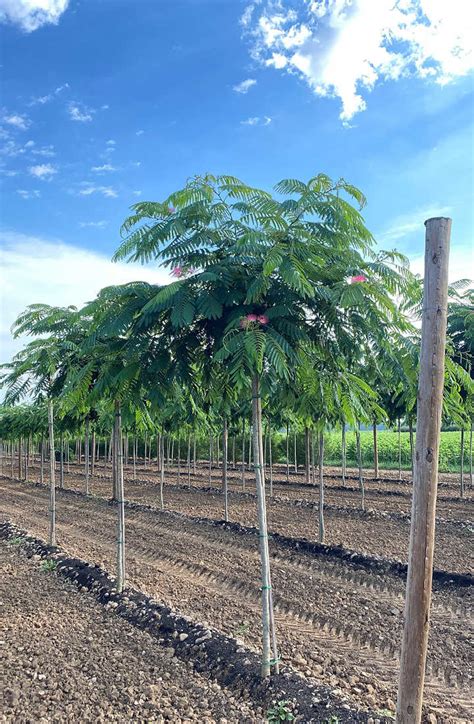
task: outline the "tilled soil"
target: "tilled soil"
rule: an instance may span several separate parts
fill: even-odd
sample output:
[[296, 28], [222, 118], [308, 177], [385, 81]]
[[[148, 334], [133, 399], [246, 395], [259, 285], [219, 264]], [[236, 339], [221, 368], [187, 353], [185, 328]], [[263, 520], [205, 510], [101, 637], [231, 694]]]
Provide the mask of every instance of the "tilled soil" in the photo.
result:
[[[360, 510], [360, 495], [352, 492], [349, 500], [338, 491], [331, 494], [331, 483], [327, 487], [325, 515], [326, 529], [325, 543], [366, 553], [407, 562], [410, 524], [407, 514], [409, 508], [395, 510], [388, 508], [393, 499], [390, 495], [370, 497], [370, 489], [366, 495], [366, 513]], [[436, 534], [434, 567], [452, 572], [465, 573], [474, 570], [473, 524], [469, 523], [473, 506], [470, 500], [454, 502], [438, 501], [438, 517]], [[289, 497], [287, 491], [267, 499], [269, 530], [293, 537], [317, 540], [318, 533], [317, 524], [318, 490], [304, 484], [298, 492], [298, 500]], [[224, 517], [223, 495], [214, 487], [220, 484], [217, 470], [212, 481], [214, 489], [202, 489], [203, 476], [191, 476], [191, 487], [187, 486], [188, 477], [182, 473], [179, 480], [175, 472], [167, 472], [164, 494], [166, 508], [190, 515], [220, 519]], [[139, 480], [133, 481], [130, 470], [126, 470], [125, 491], [126, 499], [159, 507], [159, 493], [156, 470], [140, 469], [137, 473]], [[229, 519], [247, 525], [256, 525], [256, 504], [250, 480], [246, 483], [247, 493], [243, 495], [238, 489], [236, 476], [231, 476], [229, 499]], [[111, 496], [111, 473], [98, 466], [97, 473], [90, 481], [90, 492], [107, 498]], [[71, 472], [65, 474], [65, 487], [84, 491], [85, 475], [71, 467]], [[30, 479], [39, 480], [39, 470], [35, 468], [30, 470]]]
[[[401, 634], [404, 582], [398, 577], [369, 571], [342, 561], [317, 558], [298, 552], [292, 552], [271, 541], [272, 572], [276, 617], [282, 659], [304, 674], [330, 686], [349, 703], [375, 709], [394, 709], [398, 663], [397, 656]], [[126, 510], [128, 576], [131, 584], [173, 608], [209, 626], [239, 638], [251, 648], [258, 649], [260, 644], [259, 603], [259, 561], [256, 538], [159, 511]], [[473, 632], [471, 590], [451, 588], [434, 592], [426, 693], [428, 710], [444, 722], [468, 722], [471, 718], [472, 690], [470, 672]], [[58, 542], [72, 554], [87, 558], [110, 571], [114, 570], [115, 536], [115, 508], [104, 500], [76, 496], [58, 491], [57, 518]], [[0, 484], [2, 516], [43, 538], [47, 536], [48, 491], [44, 489], [3, 479]]]
[[137, 629], [97, 604], [89, 593], [80, 593], [77, 587], [51, 572], [42, 571], [40, 560], [28, 559], [17, 547], [0, 542], [0, 554], [2, 621], [0, 628], [2, 639], [2, 664], [1, 721], [18, 723], [59, 721], [108, 722], [146, 721], [151, 722], [258, 722], [264, 719], [263, 712], [247, 701], [236, 701], [232, 694], [193, 670], [192, 666], [171, 656], [173, 649], [165, 648], [146, 632]]

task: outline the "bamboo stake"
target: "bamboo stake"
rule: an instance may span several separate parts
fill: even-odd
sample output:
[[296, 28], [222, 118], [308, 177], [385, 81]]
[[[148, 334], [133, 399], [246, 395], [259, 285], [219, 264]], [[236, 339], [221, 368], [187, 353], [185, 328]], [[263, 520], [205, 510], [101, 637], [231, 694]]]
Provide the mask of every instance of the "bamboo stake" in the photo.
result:
[[117, 591], [122, 592], [124, 587], [125, 579], [125, 527], [124, 504], [123, 457], [121, 422], [121, 408], [120, 403], [117, 399], [115, 402], [115, 426], [116, 466], [117, 498]]
[[324, 471], [323, 467], [324, 463], [324, 431], [321, 431], [319, 437], [319, 531], [319, 542], [324, 543], [325, 534], [324, 511]]
[[417, 426], [414, 487], [413, 494], [404, 623], [397, 706], [397, 723], [402, 724], [418, 724], [421, 720], [431, 598], [439, 451], [444, 375], [447, 309], [448, 262], [451, 220], [446, 218], [426, 220], [425, 270], [419, 381], [418, 386]]
[[228, 467], [228, 430], [227, 419], [224, 415], [223, 421], [222, 444], [222, 486], [224, 497], [224, 508], [225, 520], [227, 523], [229, 519], [228, 512], [228, 477], [227, 473]]

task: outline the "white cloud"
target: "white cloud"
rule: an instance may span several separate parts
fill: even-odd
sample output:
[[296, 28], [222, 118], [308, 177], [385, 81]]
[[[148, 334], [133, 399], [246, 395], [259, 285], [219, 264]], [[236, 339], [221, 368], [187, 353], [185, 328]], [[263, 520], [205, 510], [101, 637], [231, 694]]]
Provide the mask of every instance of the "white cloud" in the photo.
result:
[[142, 191], [140, 190], [135, 190], [131, 192], [133, 193], [132, 194], [137, 197], [138, 197], [142, 195]]
[[141, 161], [132, 161], [131, 164], [132, 166], [137, 167], [137, 168], [141, 166]]
[[107, 139], [106, 145], [110, 146], [114, 146], [116, 145], [116, 141], [113, 139], [109, 139], [108, 141]]
[[41, 164], [39, 165], [31, 166], [29, 169], [29, 173], [33, 176], [38, 178], [42, 180], [50, 180], [57, 172], [57, 168], [49, 164]]
[[60, 17], [68, 7], [69, 0], [0, 0], [0, 22], [9, 22], [19, 26], [26, 32], [31, 32], [46, 24], [57, 24]]
[[25, 130], [31, 125], [31, 121], [27, 117], [26, 115], [13, 113], [13, 114], [3, 116], [3, 121], [9, 125], [10, 125], [21, 130]]
[[31, 148], [35, 146], [35, 142], [32, 140], [30, 140], [26, 142], [24, 146], [26, 148]]
[[16, 193], [26, 200], [34, 198], [37, 198], [41, 196], [41, 194], [39, 190], [28, 190], [18, 189], [17, 188]]
[[95, 110], [91, 109], [80, 103], [75, 102], [71, 102], [68, 106], [68, 112], [71, 120], [79, 122], [88, 122], [92, 121]]
[[366, 107], [365, 95], [372, 90], [378, 80], [394, 80], [411, 74], [445, 84], [470, 72], [474, 66], [474, 58], [472, 40], [472, 0], [382, 0], [297, 0], [298, 10], [286, 8], [283, 0], [266, 0], [248, 7], [241, 21], [245, 33], [252, 37], [252, 56], [267, 66], [300, 75], [318, 96], [338, 97], [342, 102], [341, 118], [345, 123]]
[[2, 311], [0, 319], [0, 345], [4, 362], [25, 343], [25, 339], [12, 341], [10, 333], [10, 326], [27, 305], [38, 302], [61, 306], [73, 304], [79, 306], [95, 297], [98, 291], [105, 286], [125, 283], [134, 280], [142, 280], [158, 284], [167, 283], [170, 279], [166, 272], [158, 267], [144, 267], [140, 265], [113, 263], [103, 255], [58, 241], [53, 241], [12, 232], [0, 232], [1, 255], [0, 272], [0, 304]]
[[250, 117], [245, 120], [241, 121], [241, 125], [254, 126], [260, 125], [267, 126], [272, 122], [272, 118], [267, 116], [261, 117]]
[[43, 96], [33, 97], [28, 105], [31, 107], [38, 105], [44, 105], [52, 100], [59, 94], [70, 87], [68, 83], [66, 83], [54, 89], [54, 92], [49, 93]]
[[99, 220], [101, 221], [80, 222], [79, 225], [82, 228], [103, 228], [107, 226], [108, 222], [104, 220]]
[[95, 166], [91, 168], [92, 171], [97, 173], [112, 172], [117, 170], [116, 167], [115, 167], [110, 164], [104, 164], [101, 166]]
[[116, 190], [111, 187], [101, 186], [96, 186], [92, 184], [89, 184], [79, 191], [79, 195], [88, 196], [96, 193], [101, 194], [106, 197], [113, 198], [118, 196]]
[[233, 90], [238, 93], [242, 94], [246, 94], [252, 86], [256, 85], [257, 81], [254, 79], [246, 79], [238, 84], [233, 86]]
[[141, 129], [136, 132], [136, 136], [140, 136], [144, 134], [144, 130]]
[[54, 146], [51, 145], [38, 148], [32, 148], [31, 152], [35, 155], [43, 157], [54, 157], [56, 154], [54, 148]]

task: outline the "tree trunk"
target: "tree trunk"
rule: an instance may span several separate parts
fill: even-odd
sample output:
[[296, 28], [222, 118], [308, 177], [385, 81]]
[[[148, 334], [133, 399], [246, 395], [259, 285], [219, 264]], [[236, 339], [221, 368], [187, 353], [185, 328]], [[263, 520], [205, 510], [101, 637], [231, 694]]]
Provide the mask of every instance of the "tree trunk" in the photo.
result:
[[232, 438], [232, 467], [234, 471], [236, 468], [236, 442], [235, 433]]
[[298, 471], [297, 450], [297, 434], [295, 429], [294, 434], [294, 443], [293, 447], [294, 457], [294, 469], [295, 475], [296, 475]]
[[22, 439], [20, 436], [19, 440], [18, 451], [18, 479], [22, 481], [22, 450], [23, 442], [22, 444]]
[[28, 480], [29, 466], [30, 446], [30, 438], [28, 437], [26, 441], [26, 445], [25, 464], [25, 475], [24, 477], [25, 481]]
[[341, 431], [341, 441], [342, 463], [342, 484], [344, 488], [346, 479], [346, 425], [343, 421]]
[[270, 675], [272, 663], [276, 663], [277, 655], [274, 651], [275, 660], [271, 660], [271, 588], [270, 565], [265, 496], [265, 485], [263, 475], [263, 446], [261, 420], [260, 387], [259, 375], [255, 375], [252, 380], [252, 429], [257, 506], [260, 545], [262, 592], [262, 664], [261, 668], [262, 678]]
[[189, 431], [188, 436], [187, 457], [187, 480], [189, 486], [191, 483], [191, 434]]
[[50, 489], [49, 512], [49, 543], [52, 547], [56, 545], [56, 501], [55, 478], [55, 453], [54, 432], [53, 403], [52, 399], [48, 399], [48, 427], [49, 435], [50, 457]]
[[193, 475], [196, 476], [196, 459], [197, 449], [196, 434], [194, 431], [193, 436]]
[[89, 417], [87, 415], [85, 422], [85, 443], [84, 447], [85, 463], [85, 489], [86, 495], [89, 494], [90, 463], [89, 455], [90, 433], [89, 429], [90, 425]]
[[410, 450], [411, 468], [412, 474], [412, 478], [413, 480], [414, 472], [414, 447], [413, 426], [412, 420], [410, 417], [409, 422], [409, 430]]
[[464, 496], [464, 429], [461, 429], [461, 448], [460, 452], [461, 456], [460, 465], [460, 497], [463, 498]]
[[44, 482], [44, 437], [42, 434], [40, 444], [40, 483], [43, 484]]
[[471, 490], [473, 486], [473, 430], [473, 426], [471, 422], [470, 430], [469, 451], [469, 467], [470, 485]]
[[244, 492], [246, 485], [245, 472], [245, 416], [242, 419], [242, 459], [241, 476], [242, 488]]
[[223, 419], [222, 446], [222, 489], [224, 496], [224, 510], [225, 520], [227, 523], [229, 519], [228, 514], [228, 477], [227, 473], [228, 467], [228, 428], [227, 419], [225, 416]]
[[365, 486], [363, 477], [362, 462], [361, 446], [360, 435], [360, 422], [358, 422], [356, 429], [356, 443], [357, 455], [358, 471], [359, 487], [361, 494], [361, 507], [364, 512], [365, 509]]
[[401, 460], [402, 456], [401, 449], [401, 421], [399, 417], [398, 419], [398, 464], [399, 478], [399, 482], [401, 482], [401, 469], [402, 465]]
[[115, 402], [115, 430], [116, 452], [116, 470], [117, 492], [117, 575], [116, 588], [119, 593], [123, 591], [125, 580], [125, 526], [124, 503], [123, 459], [121, 419], [121, 408], [120, 403], [117, 399]]
[[377, 428], [377, 424], [375, 420], [373, 423], [373, 444], [374, 466], [374, 478], [378, 480], [379, 474], [379, 468], [378, 449]]
[[289, 423], [287, 420], [286, 425], [286, 482], [289, 483], [289, 471], [290, 467], [289, 456]]
[[437, 218], [425, 221], [426, 231], [425, 264], [419, 381], [417, 396], [417, 409], [415, 471], [411, 517], [411, 525], [405, 605], [396, 719], [398, 724], [417, 724], [421, 721], [431, 599], [440, 434], [443, 396], [447, 310], [448, 265], [451, 219]]
[[62, 433], [61, 432], [60, 439], [60, 488], [63, 489], [64, 487], [64, 437]]
[[92, 433], [92, 448], [91, 469], [91, 477], [94, 477], [95, 472], [96, 452], [96, 435], [95, 426]]
[[69, 442], [69, 438], [67, 435], [66, 459], [67, 461], [67, 473], [71, 472], [70, 471], [70, 457]]
[[180, 481], [181, 473], [181, 437], [179, 433], [178, 435], [177, 448], [177, 473], [178, 481]]
[[112, 438], [110, 446], [110, 450], [112, 458], [112, 500], [115, 501], [117, 500], [117, 448], [116, 431], [115, 416], [114, 421], [112, 434]]
[[136, 478], [136, 468], [137, 448], [137, 438], [138, 437], [134, 436], [132, 446], [133, 444], [133, 479], [135, 482]]
[[208, 479], [209, 487], [211, 487], [212, 483], [212, 435], [210, 435], [209, 438], [209, 460], [208, 475]]
[[163, 510], [164, 508], [164, 485], [165, 463], [165, 458], [164, 437], [164, 433], [161, 436], [161, 443], [160, 466], [160, 509]]
[[324, 543], [325, 534], [324, 513], [324, 437], [324, 432], [321, 430], [319, 437], [319, 532], [319, 542]]
[[311, 432], [309, 427], [305, 425], [305, 482], [310, 485], [311, 479], [310, 475], [311, 469], [310, 457], [311, 453]]

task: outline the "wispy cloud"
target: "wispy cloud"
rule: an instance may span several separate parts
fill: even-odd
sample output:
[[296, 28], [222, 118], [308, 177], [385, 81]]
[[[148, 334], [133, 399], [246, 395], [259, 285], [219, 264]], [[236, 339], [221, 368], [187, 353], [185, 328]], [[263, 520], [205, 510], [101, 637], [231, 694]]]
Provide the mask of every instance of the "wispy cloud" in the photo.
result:
[[54, 91], [42, 96], [33, 97], [28, 105], [31, 107], [38, 105], [44, 105], [50, 102], [61, 93], [65, 90], [69, 89], [69, 83], [66, 83], [57, 87]]
[[104, 228], [109, 223], [105, 220], [99, 220], [101, 221], [96, 221], [80, 222], [79, 225], [82, 228]]
[[25, 130], [29, 128], [31, 124], [30, 120], [25, 114], [11, 113], [3, 116], [3, 122], [11, 126], [21, 130]]
[[31, 32], [47, 24], [57, 24], [61, 16], [68, 7], [69, 0], [0, 0], [0, 22], [7, 23], [11, 23], [16, 25], [26, 32]]
[[388, 226], [377, 235], [378, 240], [385, 245], [394, 243], [416, 232], [422, 232], [424, 221], [430, 218], [441, 216], [448, 216], [452, 211], [452, 207], [448, 206], [427, 206], [416, 209], [409, 213], [401, 215], [393, 219]]
[[241, 125], [254, 126], [268, 126], [272, 122], [272, 118], [268, 116], [260, 117], [256, 116], [254, 117], [250, 117], [245, 120], [240, 121]]
[[39, 190], [30, 190], [18, 189], [17, 188], [16, 193], [24, 199], [26, 200], [34, 198], [37, 198], [41, 196], [41, 194]]
[[141, 130], [136, 131], [136, 136], [140, 136], [144, 134], [144, 130], [143, 129], [139, 129]]
[[92, 121], [95, 110], [88, 107], [80, 103], [75, 102], [71, 102], [68, 106], [68, 112], [71, 120], [78, 122], [88, 122]]
[[57, 172], [57, 168], [50, 164], [42, 164], [29, 167], [29, 173], [33, 176], [42, 180], [46, 181], [51, 179]]
[[234, 91], [240, 94], [246, 94], [252, 86], [256, 85], [257, 81], [254, 79], [247, 79], [233, 86]]
[[95, 194], [101, 194], [106, 197], [111, 198], [116, 198], [118, 195], [117, 191], [113, 188], [109, 186], [97, 186], [92, 184], [88, 184], [83, 188], [78, 191], [79, 195], [84, 196], [89, 196]]
[[472, 2], [468, 0], [452, 0], [448, 3], [436, 0], [327, 0], [323, 2], [300, 0], [291, 3], [284, 0], [263, 0], [248, 5], [241, 20], [245, 35], [251, 39], [253, 57], [264, 65], [300, 75], [318, 96], [337, 97], [342, 101], [341, 119], [345, 122], [367, 107], [364, 95], [370, 92], [379, 80], [392, 80], [411, 75], [445, 84], [467, 74], [474, 66], [474, 56], [471, 36]]
[[112, 172], [117, 171], [117, 168], [110, 164], [104, 164], [100, 166], [92, 166], [91, 171], [98, 173]]
[[140, 190], [135, 190], [131, 192], [133, 193], [132, 194], [137, 197], [138, 197], [142, 195], [142, 191]]

